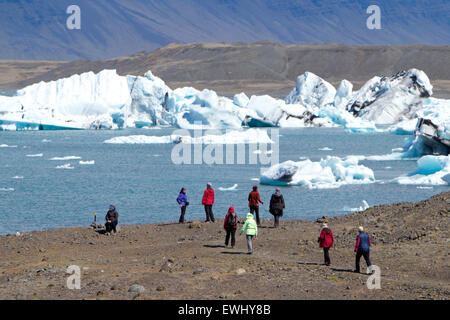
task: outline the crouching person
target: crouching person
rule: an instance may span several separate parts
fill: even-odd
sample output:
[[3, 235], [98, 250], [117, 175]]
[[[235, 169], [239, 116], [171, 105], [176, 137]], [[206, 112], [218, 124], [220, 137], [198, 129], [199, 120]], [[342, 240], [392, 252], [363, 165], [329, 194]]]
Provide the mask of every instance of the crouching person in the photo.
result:
[[254, 237], [256, 238], [258, 234], [258, 227], [256, 221], [255, 221], [252, 213], [248, 213], [246, 220], [242, 228], [241, 229], [240, 233], [241, 235], [244, 231], [246, 232], [246, 236], [248, 248], [248, 254], [252, 254], [253, 250], [252, 241]]
[[110, 234], [113, 230], [115, 234], [117, 232], [116, 228], [118, 223], [118, 213], [114, 205], [110, 205], [109, 210], [106, 215], [105, 219], [106, 219], [105, 227], [106, 229], [106, 234]]

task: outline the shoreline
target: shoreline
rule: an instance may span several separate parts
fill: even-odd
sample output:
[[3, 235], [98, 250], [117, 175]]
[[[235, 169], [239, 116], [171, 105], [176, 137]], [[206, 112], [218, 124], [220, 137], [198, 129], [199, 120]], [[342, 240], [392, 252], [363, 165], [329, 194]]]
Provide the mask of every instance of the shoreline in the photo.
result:
[[[323, 266], [323, 253], [316, 242], [320, 232], [320, 224], [310, 220], [281, 220], [280, 228], [272, 228], [273, 221], [264, 220], [258, 238], [254, 242], [254, 255], [247, 255], [245, 236], [236, 235], [236, 249], [224, 248], [223, 218], [207, 224], [197, 221], [181, 224], [165, 223], [121, 226], [117, 234], [109, 236], [98, 233], [87, 227], [75, 227], [26, 232], [19, 235], [0, 235], [0, 255], [6, 258], [0, 262], [0, 299], [121, 299], [238, 300], [251, 299], [274, 300], [373, 299], [377, 300], [408, 299], [450, 299], [450, 253], [448, 249], [449, 237], [450, 192], [445, 192], [423, 201], [412, 203], [398, 203], [376, 206], [365, 211], [326, 219], [335, 236], [335, 247], [330, 250], [331, 267]], [[369, 290], [366, 285], [368, 275], [353, 273], [356, 228], [362, 224], [372, 238], [371, 261], [381, 269], [381, 290]], [[81, 290], [67, 289], [67, 266], [78, 265], [81, 271]], [[136, 283], [145, 289], [135, 293], [131, 287]], [[361, 260], [362, 272], [366, 269], [365, 261]]]

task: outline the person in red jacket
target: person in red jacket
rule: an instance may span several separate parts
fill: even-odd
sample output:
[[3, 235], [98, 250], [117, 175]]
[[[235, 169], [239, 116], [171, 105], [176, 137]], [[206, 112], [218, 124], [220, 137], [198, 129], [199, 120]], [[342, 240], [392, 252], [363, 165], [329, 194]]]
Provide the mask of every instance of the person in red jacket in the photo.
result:
[[248, 197], [250, 212], [250, 213], [255, 214], [256, 212], [256, 221], [258, 226], [260, 226], [259, 209], [259, 203], [264, 204], [264, 203], [265, 202], [261, 201], [259, 192], [257, 188], [257, 186], [254, 186]]
[[332, 231], [328, 228], [327, 224], [323, 224], [320, 236], [318, 239], [321, 248], [323, 248], [324, 254], [324, 261], [326, 266], [330, 266], [331, 262], [329, 255], [329, 249], [333, 247], [333, 243], [334, 239]]
[[207, 183], [207, 188], [204, 192], [202, 200], [202, 205], [204, 205], [206, 217], [205, 223], [210, 221], [215, 222], [214, 213], [213, 215], [212, 207], [214, 203], [214, 201], [215, 193], [211, 183]]
[[224, 228], [226, 232], [225, 246], [228, 247], [228, 245], [231, 235], [231, 247], [234, 248], [235, 246], [235, 234], [237, 229], [237, 225], [238, 219], [237, 215], [235, 212], [234, 207], [230, 207], [224, 221]]

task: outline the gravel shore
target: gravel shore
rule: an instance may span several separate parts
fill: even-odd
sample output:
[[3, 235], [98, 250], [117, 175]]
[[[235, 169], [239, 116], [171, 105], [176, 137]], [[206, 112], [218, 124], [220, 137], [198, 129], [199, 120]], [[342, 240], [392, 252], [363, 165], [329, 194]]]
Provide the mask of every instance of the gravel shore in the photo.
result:
[[[0, 236], [0, 299], [223, 299], [227, 300], [258, 299], [450, 299], [450, 234], [449, 229], [450, 191], [417, 203], [401, 203], [374, 207], [362, 212], [326, 219], [335, 236], [335, 247], [330, 252], [332, 263], [330, 267], [323, 265], [323, 254], [317, 243], [321, 224], [313, 221], [283, 221], [278, 229], [272, 228], [272, 220], [264, 220], [254, 244], [254, 255], [247, 255], [245, 237], [238, 235], [236, 249], [224, 248], [223, 220], [219, 219], [215, 223], [189, 222], [182, 224], [161, 224], [122, 226], [117, 234], [108, 236], [88, 228], [69, 228]], [[381, 289], [369, 290], [366, 284], [369, 275], [354, 273], [354, 246], [358, 225], [363, 225], [372, 238], [371, 261], [381, 269]], [[71, 265], [79, 266], [81, 271], [81, 290], [67, 289], [67, 267]], [[365, 271], [365, 262], [361, 258], [362, 270]], [[247, 213], [237, 213], [242, 218]]]

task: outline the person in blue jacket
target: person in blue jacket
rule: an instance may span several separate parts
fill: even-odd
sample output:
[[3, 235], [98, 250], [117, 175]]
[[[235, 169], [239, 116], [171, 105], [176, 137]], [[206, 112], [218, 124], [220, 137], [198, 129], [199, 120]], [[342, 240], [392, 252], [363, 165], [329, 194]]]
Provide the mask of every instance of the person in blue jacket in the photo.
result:
[[181, 213], [179, 221], [179, 223], [184, 223], [184, 217], [186, 212], [186, 208], [189, 204], [188, 199], [186, 193], [186, 189], [184, 188], [182, 188], [177, 199], [177, 201], [181, 209]]
[[358, 273], [360, 272], [360, 260], [361, 256], [363, 256], [367, 264], [367, 268], [371, 266], [370, 255], [370, 238], [368, 234], [364, 232], [364, 229], [361, 225], [358, 229], [359, 234], [357, 235], [355, 250], [354, 250], [356, 257], [356, 267], [355, 272]]

